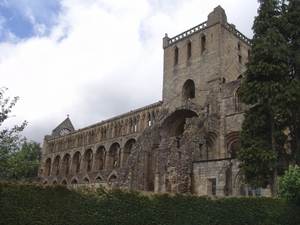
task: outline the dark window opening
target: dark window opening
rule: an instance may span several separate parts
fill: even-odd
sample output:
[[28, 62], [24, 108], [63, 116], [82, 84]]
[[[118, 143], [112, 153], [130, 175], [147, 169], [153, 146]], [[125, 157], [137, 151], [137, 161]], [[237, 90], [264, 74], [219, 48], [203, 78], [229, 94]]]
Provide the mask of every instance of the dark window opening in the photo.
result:
[[212, 183], [212, 195], [216, 195], [216, 183], [214, 180]]
[[241, 65], [242, 62], [242, 57], [239, 53], [238, 58], [238, 60]]
[[204, 34], [201, 38], [201, 55], [203, 55], [203, 54], [206, 49], [206, 38]]
[[78, 183], [76, 179], [72, 180], [71, 184], [77, 184]]
[[117, 177], [114, 175], [112, 175], [109, 180], [111, 182], [117, 181]]
[[184, 83], [183, 88], [183, 100], [189, 100], [193, 98], [195, 98], [195, 85], [193, 81], [192, 80], [188, 80]]
[[174, 66], [178, 65], [179, 51], [177, 47], [176, 47], [174, 51]]
[[192, 49], [191, 42], [188, 42], [187, 47], [187, 60], [188, 62], [191, 58], [192, 53]]
[[215, 179], [211, 181], [211, 193], [214, 197], [216, 194], [216, 180]]
[[98, 182], [102, 182], [104, 180], [99, 176], [98, 176], [95, 181]]

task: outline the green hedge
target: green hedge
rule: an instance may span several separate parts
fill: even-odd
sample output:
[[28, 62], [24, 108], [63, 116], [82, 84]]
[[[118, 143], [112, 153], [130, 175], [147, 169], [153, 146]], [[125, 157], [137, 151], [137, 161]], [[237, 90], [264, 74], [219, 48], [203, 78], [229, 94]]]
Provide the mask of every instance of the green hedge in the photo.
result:
[[11, 224], [44, 224], [42, 225], [71, 224], [89, 225], [96, 224], [128, 224], [132, 225], [137, 224], [160, 224], [165, 225], [170, 224], [174, 225], [195, 224], [213, 224], [217, 225], [252, 224], [271, 225], [282, 224], [286, 225], [291, 224], [300, 225], [300, 207], [289, 204], [288, 205], [284, 199], [259, 197], [255, 198], [238, 197], [222, 198], [212, 199], [206, 196], [199, 197], [199, 196], [175, 194], [153, 194], [149, 195], [135, 191], [124, 191], [117, 189], [109, 190], [99, 189], [95, 192], [87, 188], [83, 188], [78, 190], [69, 189], [64, 186], [45, 186], [30, 184], [6, 182], [0, 182], [0, 224], [10, 225]]

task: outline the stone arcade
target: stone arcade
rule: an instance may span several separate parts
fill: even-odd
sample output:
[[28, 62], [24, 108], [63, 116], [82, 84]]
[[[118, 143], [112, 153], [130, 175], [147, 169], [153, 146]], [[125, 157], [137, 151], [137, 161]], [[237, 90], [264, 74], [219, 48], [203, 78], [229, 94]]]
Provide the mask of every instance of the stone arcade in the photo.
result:
[[64, 121], [49, 135], [45, 136], [41, 164], [38, 177], [43, 184], [65, 184], [70, 186], [87, 185], [113, 187], [158, 192], [168, 192], [191, 193], [199, 195], [214, 195], [221, 196], [234, 195], [261, 194], [268, 195], [268, 191], [261, 189], [259, 193], [254, 191], [243, 182], [243, 175], [238, 166], [239, 162], [236, 158], [236, 154], [240, 147], [238, 141], [245, 105], [241, 104], [238, 93], [249, 52], [250, 44], [249, 39], [239, 32], [234, 25], [229, 24], [224, 10], [219, 5], [208, 16], [208, 20], [170, 39], [166, 34], [163, 40], [164, 57], [163, 76], [163, 95], [161, 101], [78, 130], [75, 130], [69, 118]]

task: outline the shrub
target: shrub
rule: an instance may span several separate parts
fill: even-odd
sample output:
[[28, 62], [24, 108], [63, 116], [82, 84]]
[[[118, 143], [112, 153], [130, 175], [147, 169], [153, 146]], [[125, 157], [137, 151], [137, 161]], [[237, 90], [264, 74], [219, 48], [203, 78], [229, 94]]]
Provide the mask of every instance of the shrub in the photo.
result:
[[285, 199], [289, 202], [293, 203], [299, 206], [300, 206], [300, 169], [297, 165], [295, 166], [289, 166], [289, 169], [285, 172], [284, 176], [280, 178], [278, 184], [279, 184], [278, 195], [280, 197]]

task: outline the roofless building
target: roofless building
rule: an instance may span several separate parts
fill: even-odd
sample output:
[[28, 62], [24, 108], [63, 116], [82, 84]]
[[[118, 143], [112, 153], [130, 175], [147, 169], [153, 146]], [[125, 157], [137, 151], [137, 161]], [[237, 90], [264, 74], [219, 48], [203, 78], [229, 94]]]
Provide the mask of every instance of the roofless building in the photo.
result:
[[163, 39], [164, 60], [163, 65], [163, 92], [162, 101], [146, 106], [75, 131], [69, 117], [55, 129], [51, 135], [45, 136], [39, 176], [43, 184], [64, 184], [72, 186], [85, 185], [116, 187], [146, 191], [163, 192], [193, 193], [199, 195], [215, 195], [219, 196], [236, 195], [269, 195], [269, 190], [253, 190], [244, 183], [242, 172], [239, 168], [239, 161], [235, 158], [240, 148], [238, 139], [244, 112], [246, 106], [240, 102], [240, 98], [238, 93], [249, 52], [250, 44], [249, 39], [239, 32], [234, 25], [229, 24], [224, 10], [219, 5], [208, 16], [208, 20], [172, 38], [166, 35]]

